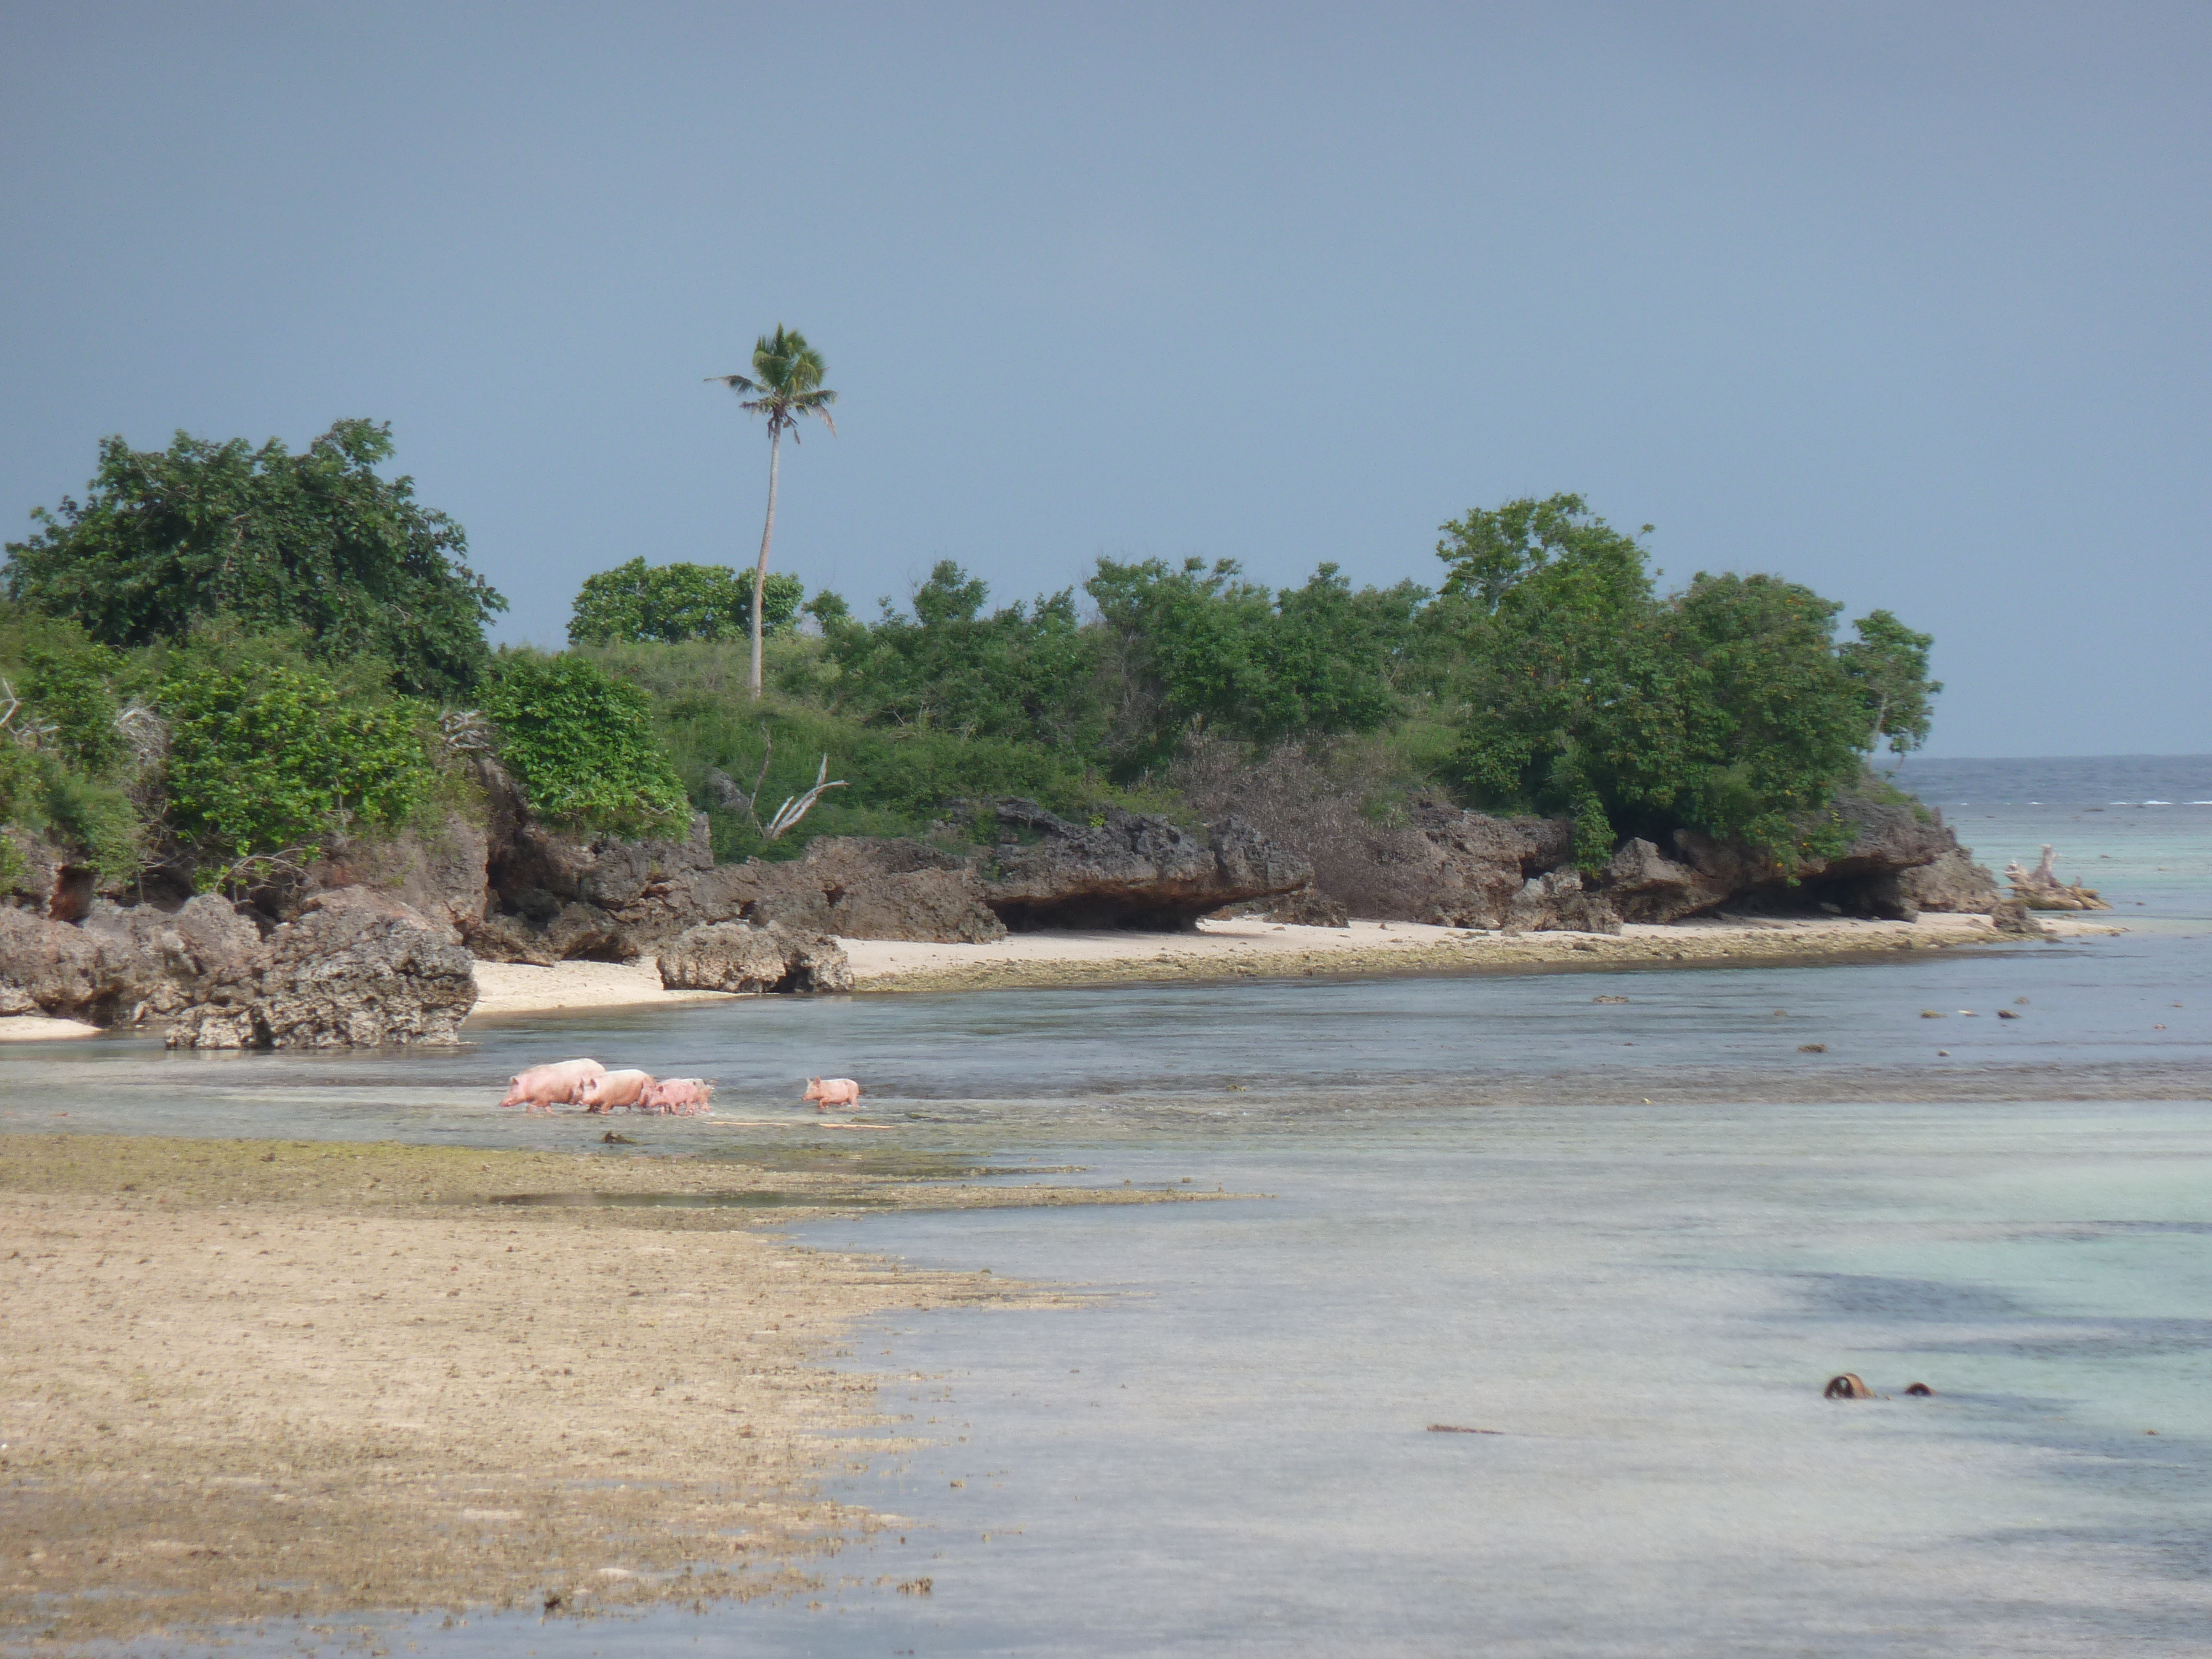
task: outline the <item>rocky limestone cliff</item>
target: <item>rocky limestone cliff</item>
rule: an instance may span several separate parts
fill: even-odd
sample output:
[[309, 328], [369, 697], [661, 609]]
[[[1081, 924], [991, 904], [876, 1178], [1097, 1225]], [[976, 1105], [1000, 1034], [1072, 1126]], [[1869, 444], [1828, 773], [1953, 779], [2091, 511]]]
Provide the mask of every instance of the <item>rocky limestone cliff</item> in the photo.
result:
[[[1910, 920], [1924, 909], [1990, 914], [1999, 898], [1995, 881], [1958, 843], [1952, 830], [1911, 805], [1854, 791], [1837, 802], [1851, 838], [1837, 855], [1802, 860], [1793, 873], [1770, 854], [1686, 830], [1675, 830], [1664, 847], [1638, 837], [1622, 842], [1601, 871], [1585, 874], [1571, 869], [1572, 827], [1565, 819], [1499, 818], [1427, 799], [1413, 804], [1409, 829], [1379, 843], [1390, 865], [1387, 879], [1369, 884], [1390, 896], [1376, 920], [1404, 920], [1465, 927], [1617, 932], [1623, 922], [1662, 923], [1721, 909], [1812, 910]], [[1279, 907], [1275, 920], [1295, 919]]]

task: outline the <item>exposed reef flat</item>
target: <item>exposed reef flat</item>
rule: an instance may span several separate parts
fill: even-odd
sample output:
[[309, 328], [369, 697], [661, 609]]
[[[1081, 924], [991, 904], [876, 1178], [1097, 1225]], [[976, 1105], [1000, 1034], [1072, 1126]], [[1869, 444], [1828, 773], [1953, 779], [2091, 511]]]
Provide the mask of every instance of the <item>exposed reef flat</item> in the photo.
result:
[[[902, 1523], [822, 1498], [820, 1478], [900, 1443], [848, 1437], [881, 1418], [872, 1381], [824, 1364], [851, 1322], [890, 1310], [1055, 1299], [983, 1273], [921, 1273], [864, 1256], [789, 1248], [760, 1229], [835, 1209], [1209, 1200], [1216, 1193], [964, 1185], [967, 1161], [888, 1152], [843, 1158], [786, 1149], [754, 1163], [386, 1146], [28, 1134], [0, 1137], [0, 1261], [6, 1268], [9, 1340], [1, 1350], [0, 1648], [70, 1652], [97, 1640], [379, 1609], [606, 1606], [751, 1595], [806, 1586], [842, 1540]], [[735, 1198], [732, 1207], [653, 1208], [634, 1200], [650, 1194]]]

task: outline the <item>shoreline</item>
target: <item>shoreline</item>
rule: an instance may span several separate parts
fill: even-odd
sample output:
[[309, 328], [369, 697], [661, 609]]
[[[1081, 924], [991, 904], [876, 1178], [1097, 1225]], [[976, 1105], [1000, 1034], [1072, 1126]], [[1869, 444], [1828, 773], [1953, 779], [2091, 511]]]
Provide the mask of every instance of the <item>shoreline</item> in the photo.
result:
[[[1913, 923], [1844, 918], [1710, 918], [1667, 924], [1628, 924], [1619, 935], [1556, 932], [1521, 934], [1477, 932], [1417, 923], [1355, 921], [1343, 929], [1257, 921], [1202, 921], [1195, 933], [1058, 932], [1017, 933], [987, 945], [840, 939], [855, 974], [855, 994], [902, 994], [1334, 976], [1382, 976], [1459, 972], [1531, 972], [1878, 959], [1889, 952], [1971, 946], [2022, 946], [2041, 942], [1997, 933], [1985, 916], [1929, 913]], [[664, 989], [650, 957], [626, 963], [569, 961], [547, 966], [485, 961], [474, 963], [479, 996], [469, 1019], [732, 1001], [734, 993]], [[100, 1027], [27, 1014], [0, 1018], [0, 1042], [98, 1036]], [[2054, 940], [2118, 935], [2128, 930], [2118, 924], [2039, 915]]]
[[[855, 972], [855, 994], [924, 994], [1009, 988], [1062, 988], [1158, 982], [1230, 982], [1272, 978], [1401, 975], [1466, 971], [1530, 972], [1877, 959], [1895, 951], [2039, 943], [1997, 933], [1984, 916], [1929, 914], [1915, 923], [1823, 918], [1749, 918], [1626, 926], [1620, 936], [1561, 932], [1509, 935], [1410, 923], [1355, 921], [1345, 929], [1258, 921], [1201, 921], [1196, 933], [1057, 932], [1019, 933], [987, 945], [840, 939]], [[563, 963], [549, 968], [478, 963], [483, 996], [471, 1018], [734, 1000], [730, 993], [662, 991], [651, 962], [630, 963]], [[2115, 935], [2126, 931], [2118, 925], [2044, 918], [2056, 939]]]
[[[0, 1577], [0, 1648], [56, 1638], [65, 1650], [163, 1631], [185, 1640], [290, 1616], [325, 1619], [411, 1607], [568, 1611], [784, 1593], [818, 1586], [823, 1560], [849, 1540], [920, 1524], [828, 1499], [820, 1484], [858, 1459], [918, 1448], [927, 1430], [858, 1437], [905, 1421], [878, 1401], [878, 1377], [831, 1368], [857, 1322], [897, 1310], [1058, 1304], [1075, 1298], [976, 1272], [917, 1269], [867, 1255], [791, 1246], [768, 1230], [841, 1210], [1218, 1201], [1239, 1194], [968, 1185], [947, 1160], [896, 1160], [890, 1174], [667, 1158], [402, 1146], [20, 1133], [0, 1138], [0, 1237], [15, 1339], [0, 1355], [0, 1527], [13, 1542]], [[719, 1194], [732, 1206], [657, 1208], [602, 1197]], [[910, 1559], [926, 1575], [929, 1548], [917, 1537]]]

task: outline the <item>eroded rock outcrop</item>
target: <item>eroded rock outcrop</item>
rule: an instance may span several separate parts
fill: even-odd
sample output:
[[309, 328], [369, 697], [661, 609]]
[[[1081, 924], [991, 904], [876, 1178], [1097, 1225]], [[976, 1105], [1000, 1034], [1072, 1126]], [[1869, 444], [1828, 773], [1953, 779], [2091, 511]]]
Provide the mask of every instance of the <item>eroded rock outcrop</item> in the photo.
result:
[[1004, 838], [974, 862], [984, 902], [1009, 927], [1019, 930], [1043, 927], [1185, 929], [1212, 910], [1244, 901], [1294, 890], [1310, 883], [1311, 866], [1304, 859], [1286, 854], [1240, 820], [1231, 818], [1197, 832], [1161, 817], [1109, 808], [1097, 824], [1076, 825], [1029, 800], [1008, 799], [986, 805]]
[[152, 962], [130, 942], [112, 939], [22, 908], [0, 907], [0, 1015], [40, 1014], [108, 1026], [119, 1022], [154, 989], [159, 975]]
[[835, 939], [777, 924], [757, 927], [741, 921], [706, 925], [688, 930], [661, 950], [656, 962], [663, 988], [742, 993], [820, 993], [851, 991], [854, 981], [848, 958]]
[[392, 898], [355, 886], [318, 896], [308, 902], [297, 919], [278, 926], [251, 949], [218, 969], [198, 987], [199, 996], [174, 1016], [165, 1040], [173, 1048], [317, 1048], [452, 1043], [477, 998], [471, 959], [455, 930]]

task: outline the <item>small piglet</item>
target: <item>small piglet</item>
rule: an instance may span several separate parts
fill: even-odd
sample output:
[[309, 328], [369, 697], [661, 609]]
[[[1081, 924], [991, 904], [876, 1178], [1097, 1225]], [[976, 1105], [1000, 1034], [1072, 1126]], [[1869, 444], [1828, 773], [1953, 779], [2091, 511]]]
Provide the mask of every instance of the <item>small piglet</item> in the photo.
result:
[[603, 1064], [587, 1057], [536, 1066], [512, 1078], [507, 1096], [499, 1103], [503, 1107], [521, 1104], [529, 1111], [550, 1110], [555, 1104], [575, 1104], [586, 1084], [607, 1074]]
[[640, 1111], [684, 1115], [704, 1115], [711, 1111], [710, 1098], [715, 1085], [711, 1080], [696, 1078], [661, 1079], [645, 1090], [636, 1103]]
[[578, 1097], [588, 1113], [604, 1113], [617, 1107], [635, 1108], [647, 1090], [656, 1081], [649, 1073], [636, 1070], [608, 1072], [586, 1083]]
[[802, 1097], [802, 1102], [810, 1101], [817, 1103], [818, 1112], [834, 1108], [856, 1106], [862, 1092], [860, 1085], [854, 1079], [811, 1078]]

